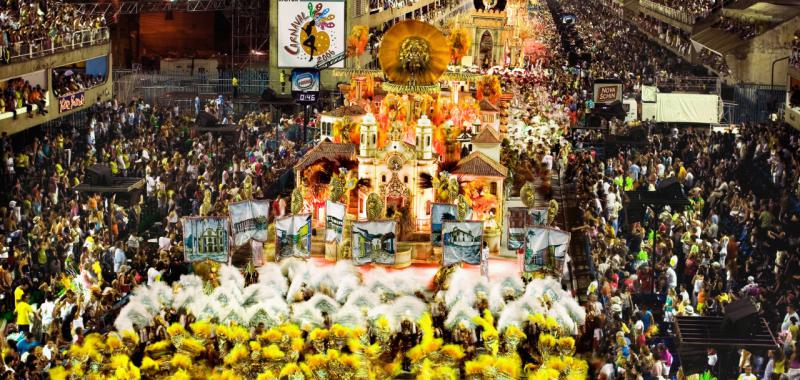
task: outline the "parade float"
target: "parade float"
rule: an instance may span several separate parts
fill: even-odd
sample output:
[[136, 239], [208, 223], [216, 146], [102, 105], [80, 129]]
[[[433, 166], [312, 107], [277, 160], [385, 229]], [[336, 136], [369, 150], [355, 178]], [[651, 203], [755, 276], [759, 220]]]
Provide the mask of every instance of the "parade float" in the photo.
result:
[[[344, 209], [343, 219], [351, 222], [394, 220], [398, 240], [395, 264], [402, 266], [415, 259], [441, 260], [439, 250], [431, 248], [430, 236], [432, 225], [435, 204], [450, 204], [468, 210], [462, 220], [481, 221], [483, 225], [482, 237], [494, 253], [499, 253], [505, 182], [509, 172], [500, 162], [502, 136], [499, 131], [502, 93], [496, 77], [469, 72], [460, 63], [465, 54], [472, 52], [470, 30], [455, 27], [448, 37], [432, 25], [409, 19], [397, 24], [384, 34], [378, 56], [381, 68], [379, 76], [376, 71], [354, 67], [337, 70], [336, 75], [351, 81], [343, 87], [346, 94], [345, 105], [320, 116], [323, 140], [295, 166], [296, 181], [302, 194], [303, 212], [311, 214], [315, 226], [323, 229], [328, 219], [327, 207], [334, 202], [339, 214]], [[351, 247], [341, 241], [328, 241], [323, 252], [329, 259], [348, 258]], [[363, 53], [361, 28], [356, 27], [351, 35], [349, 51], [356, 55]], [[321, 237], [314, 241], [320, 248], [323, 244]]]

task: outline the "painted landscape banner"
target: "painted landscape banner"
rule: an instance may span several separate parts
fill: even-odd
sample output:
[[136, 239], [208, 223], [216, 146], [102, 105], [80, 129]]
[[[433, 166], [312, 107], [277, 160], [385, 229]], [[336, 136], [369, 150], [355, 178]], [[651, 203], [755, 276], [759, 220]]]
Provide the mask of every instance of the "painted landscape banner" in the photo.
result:
[[442, 223], [446, 220], [456, 220], [457, 212], [456, 206], [452, 204], [440, 203], [433, 203], [431, 211], [431, 241], [434, 246], [440, 246], [442, 243]]
[[325, 240], [328, 242], [342, 242], [342, 237], [343, 227], [346, 211], [345, 205], [341, 203], [326, 201], [326, 231]]
[[228, 218], [218, 217], [192, 217], [182, 219], [184, 248], [185, 258], [187, 262], [210, 260], [227, 263], [229, 255]]
[[549, 235], [549, 246], [552, 251], [554, 259], [553, 270], [557, 273], [562, 273], [565, 269], [565, 265], [568, 261], [568, 251], [571, 235], [569, 232], [551, 229]]
[[482, 259], [481, 254], [483, 238], [483, 221], [465, 221], [459, 222], [445, 221], [442, 228], [443, 242], [443, 265], [446, 266], [457, 263], [462, 262], [474, 265], [481, 264]]
[[396, 242], [396, 221], [385, 221], [354, 222], [352, 229], [352, 259], [355, 265], [361, 265], [369, 263], [374, 263], [390, 265], [395, 264]]
[[545, 228], [534, 227], [528, 228], [526, 236], [526, 245], [524, 263], [524, 272], [533, 272], [541, 270], [545, 268], [545, 262], [549, 245], [549, 229]]
[[270, 202], [266, 200], [249, 200], [230, 204], [229, 209], [234, 246], [240, 246], [246, 244], [250, 239], [262, 242], [267, 240]]
[[276, 219], [275, 225], [276, 235], [276, 261], [291, 257], [309, 258], [311, 249], [311, 218], [310, 214], [301, 214], [297, 215], [292, 215]]
[[529, 227], [526, 238], [526, 247], [523, 268], [525, 272], [533, 272], [541, 270], [549, 270], [559, 274], [563, 273], [565, 263], [568, 259], [568, 253], [569, 243], [571, 235], [567, 232], [551, 228], [541, 227]]
[[529, 209], [528, 214], [528, 219], [527, 226], [543, 226], [547, 225], [548, 208], [533, 207]]
[[528, 216], [528, 209], [524, 207], [510, 207], [508, 210], [508, 235], [507, 249], [513, 251], [518, 250], [524, 246], [525, 242], [526, 225]]

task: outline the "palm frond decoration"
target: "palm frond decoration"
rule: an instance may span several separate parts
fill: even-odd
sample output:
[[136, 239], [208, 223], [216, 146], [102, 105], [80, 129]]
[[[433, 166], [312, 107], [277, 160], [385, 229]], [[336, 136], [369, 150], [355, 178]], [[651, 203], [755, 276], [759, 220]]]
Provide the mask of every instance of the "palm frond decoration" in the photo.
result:
[[419, 178], [418, 185], [420, 189], [426, 189], [433, 188], [433, 177], [431, 174], [422, 172], [419, 176]]

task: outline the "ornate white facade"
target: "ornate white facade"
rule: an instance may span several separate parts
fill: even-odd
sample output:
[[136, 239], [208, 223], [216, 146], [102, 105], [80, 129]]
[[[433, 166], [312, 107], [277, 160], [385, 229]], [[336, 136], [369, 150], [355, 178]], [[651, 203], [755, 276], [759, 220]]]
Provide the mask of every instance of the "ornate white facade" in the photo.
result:
[[421, 174], [426, 173], [432, 177], [436, 175], [438, 166], [433, 154], [432, 140], [433, 136], [431, 121], [424, 115], [418, 120], [416, 130], [416, 146], [403, 141], [396, 132], [392, 134], [384, 147], [378, 149], [378, 129], [374, 116], [368, 113], [361, 121], [361, 131], [358, 158], [358, 178], [370, 180], [370, 189], [366, 191], [359, 191], [358, 215], [359, 219], [366, 219], [366, 199], [370, 192], [378, 193], [384, 201], [385, 211], [392, 210], [410, 214], [409, 218], [415, 222], [416, 230], [428, 229], [430, 225], [431, 208], [434, 198], [433, 188], [423, 189], [419, 186]]

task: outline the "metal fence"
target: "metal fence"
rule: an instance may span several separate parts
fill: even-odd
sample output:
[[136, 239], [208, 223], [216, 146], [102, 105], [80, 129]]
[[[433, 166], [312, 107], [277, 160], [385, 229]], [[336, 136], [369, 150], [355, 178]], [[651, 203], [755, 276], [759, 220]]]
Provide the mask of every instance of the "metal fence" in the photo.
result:
[[[114, 72], [115, 82], [115, 95], [122, 101], [128, 101], [141, 97], [149, 104], [158, 104], [166, 102], [172, 102], [176, 98], [168, 99], [168, 94], [181, 94], [185, 97], [193, 97], [198, 96], [202, 99], [209, 99], [221, 95], [228, 97], [233, 93], [232, 78], [234, 73], [226, 71], [211, 74], [205, 73], [169, 72], [165, 71], [155, 72], [143, 72], [131, 70], [118, 71]], [[260, 96], [267, 87], [277, 88], [281, 85], [277, 82], [268, 80], [268, 73], [264, 71], [247, 70], [235, 73], [238, 80], [238, 91], [240, 95]]]
[[730, 120], [724, 120], [730, 123], [738, 124], [747, 122], [752, 123], [765, 122], [769, 120], [771, 114], [778, 113], [785, 100], [786, 90], [784, 86], [776, 85], [776, 86], [753, 84], [741, 84], [731, 87], [723, 87], [722, 96], [723, 100], [733, 105], [730, 111]]
[[65, 34], [54, 38], [48, 37], [38, 38], [33, 40], [16, 42], [11, 44], [8, 54], [8, 61], [12, 63], [48, 55], [63, 51], [67, 51], [102, 43], [107, 43], [109, 40], [109, 33], [108, 26], [96, 29], [87, 29]]

